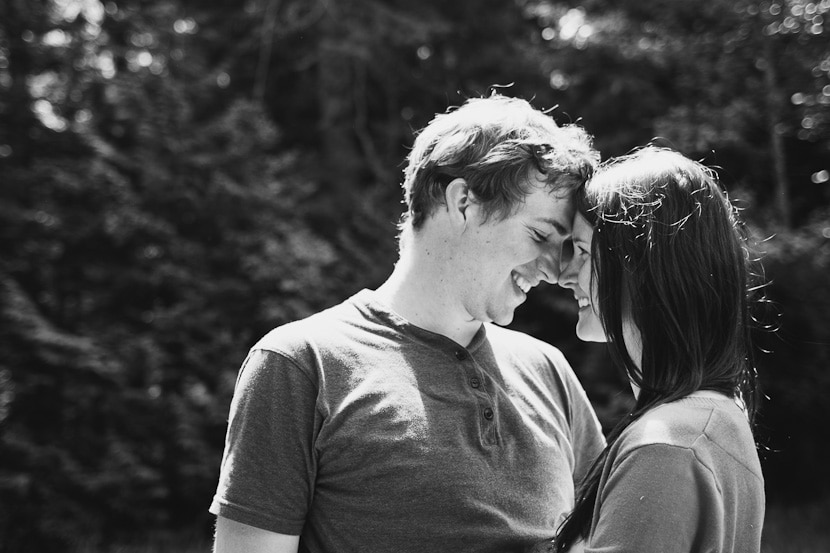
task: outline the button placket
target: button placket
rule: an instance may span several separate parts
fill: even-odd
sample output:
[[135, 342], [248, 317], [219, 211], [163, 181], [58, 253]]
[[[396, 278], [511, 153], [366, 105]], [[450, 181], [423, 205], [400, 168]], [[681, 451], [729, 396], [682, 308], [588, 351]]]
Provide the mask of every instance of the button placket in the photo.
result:
[[473, 357], [464, 349], [459, 349], [454, 352], [454, 355], [459, 362], [472, 361], [472, 363], [464, 363], [467, 376], [467, 382], [477, 399], [481, 434], [480, 438], [483, 443], [490, 446], [497, 445], [497, 419], [492, 397], [485, 386], [485, 377], [481, 374], [481, 370]]
[[[465, 365], [465, 370], [467, 377], [467, 381], [470, 387], [487, 395], [487, 391], [483, 388], [484, 382], [483, 377], [479, 376], [479, 369], [473, 358], [473, 363], [470, 365]], [[460, 361], [463, 361], [469, 358], [472, 359], [466, 351], [462, 350], [455, 351], [456, 358]]]

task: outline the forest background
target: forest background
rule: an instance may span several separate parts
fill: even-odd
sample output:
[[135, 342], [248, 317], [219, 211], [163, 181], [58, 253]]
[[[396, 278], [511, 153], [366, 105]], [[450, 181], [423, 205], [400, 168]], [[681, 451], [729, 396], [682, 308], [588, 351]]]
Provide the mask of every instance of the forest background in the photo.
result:
[[[270, 328], [334, 304], [362, 288], [380, 285], [396, 261], [395, 225], [401, 212], [401, 169], [413, 135], [438, 112], [495, 89], [547, 109], [558, 122], [583, 124], [606, 159], [655, 139], [717, 169], [732, 198], [738, 200], [763, 253], [771, 308], [761, 318], [778, 331], [758, 331], [758, 366], [765, 396], [757, 430], [769, 496], [764, 551], [828, 551], [830, 401], [830, 98], [830, 0], [583, 0], [241, 0], [5, 0], [0, 3], [0, 551], [208, 551], [213, 519], [206, 509], [214, 492], [234, 378], [249, 346]], [[631, 397], [611, 367], [603, 346], [580, 344], [574, 337], [576, 306], [567, 292], [550, 285], [535, 291], [512, 325], [561, 347], [579, 374], [607, 429], [626, 407]]]

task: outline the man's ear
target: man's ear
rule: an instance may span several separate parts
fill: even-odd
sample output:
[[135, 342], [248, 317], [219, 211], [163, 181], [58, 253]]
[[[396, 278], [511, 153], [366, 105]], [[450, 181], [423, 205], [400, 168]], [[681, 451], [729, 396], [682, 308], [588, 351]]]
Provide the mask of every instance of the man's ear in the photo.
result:
[[445, 190], [445, 200], [450, 220], [461, 227], [465, 227], [470, 214], [469, 209], [474, 203], [474, 196], [465, 179], [461, 178], [454, 178], [447, 186]]

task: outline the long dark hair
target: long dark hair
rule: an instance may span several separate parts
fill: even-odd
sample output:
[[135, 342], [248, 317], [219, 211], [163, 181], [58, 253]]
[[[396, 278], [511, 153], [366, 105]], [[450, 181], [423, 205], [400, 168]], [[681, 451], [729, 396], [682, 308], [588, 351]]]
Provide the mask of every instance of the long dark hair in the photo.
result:
[[[748, 246], [745, 229], [712, 170], [671, 150], [650, 146], [604, 164], [577, 197], [578, 211], [594, 225], [592, 245], [592, 278], [596, 284], [600, 315], [612, 359], [640, 390], [634, 409], [608, 434], [608, 444], [579, 487], [575, 508], [563, 524], [555, 542], [557, 551], [562, 551], [589, 533], [604, 461], [608, 451], [622, 432], [648, 410], [701, 390], [719, 391], [742, 403], [752, 424], [756, 407], [756, 373], [752, 357], [750, 305], [759, 289], [754, 278], [761, 273]], [[623, 319], [632, 321], [641, 335], [642, 358], [638, 367], [623, 340]]]

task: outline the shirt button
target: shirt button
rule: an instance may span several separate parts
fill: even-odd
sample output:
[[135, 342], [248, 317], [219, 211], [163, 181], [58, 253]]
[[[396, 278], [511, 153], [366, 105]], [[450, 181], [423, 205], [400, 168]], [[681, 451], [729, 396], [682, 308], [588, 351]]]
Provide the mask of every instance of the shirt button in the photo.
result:
[[456, 358], [460, 361], [464, 361], [467, 357], [467, 352], [464, 350], [459, 350], [455, 352], [455, 354]]
[[479, 388], [481, 384], [481, 383], [480, 379], [476, 377], [472, 377], [470, 380], [470, 385], [474, 388]]
[[492, 408], [488, 407], [486, 408], [485, 408], [483, 412], [485, 419], [490, 420], [492, 420], [494, 416], [494, 412]]

